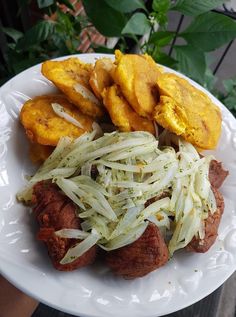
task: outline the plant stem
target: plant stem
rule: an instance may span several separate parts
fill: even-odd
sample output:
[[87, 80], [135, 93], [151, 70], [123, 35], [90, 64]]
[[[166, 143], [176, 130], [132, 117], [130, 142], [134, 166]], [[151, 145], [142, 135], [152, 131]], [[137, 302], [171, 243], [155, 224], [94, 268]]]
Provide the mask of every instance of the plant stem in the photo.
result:
[[173, 49], [175, 43], [179, 32], [183, 21], [184, 20], [184, 16], [182, 13], [176, 30], [175, 35], [171, 44], [171, 45], [168, 55], [171, 56]]
[[214, 76], [215, 75], [224, 59], [228, 51], [233, 43], [233, 39], [227, 46], [221, 57], [216, 66], [213, 72]]

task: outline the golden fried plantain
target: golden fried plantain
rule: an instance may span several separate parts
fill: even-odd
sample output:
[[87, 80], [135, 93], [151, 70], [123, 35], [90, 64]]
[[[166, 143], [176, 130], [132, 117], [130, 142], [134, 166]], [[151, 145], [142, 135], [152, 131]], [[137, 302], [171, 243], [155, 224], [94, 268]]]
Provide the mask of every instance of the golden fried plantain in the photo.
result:
[[211, 100], [207, 95], [193, 86], [186, 80], [174, 74], [167, 73], [160, 75], [157, 81], [161, 98], [160, 96], [160, 101], [154, 110], [154, 118], [160, 125], [174, 133], [182, 136], [185, 140], [202, 149], [212, 149], [216, 147], [221, 133], [221, 114], [220, 110]]
[[[44, 145], [56, 146], [60, 138], [64, 136], [68, 136], [74, 138], [78, 137], [86, 131], [92, 130], [92, 126], [93, 120], [88, 116], [83, 114], [74, 106], [67, 100], [65, 96], [61, 95], [47, 95], [43, 96], [39, 96], [27, 101], [23, 106], [20, 113], [20, 118], [21, 122], [26, 130], [26, 134], [31, 141]], [[82, 129], [60, 117], [55, 113], [52, 107], [52, 103], [57, 103], [64, 107], [65, 111], [79, 122], [84, 127]]]
[[44, 145], [43, 145], [36, 143], [30, 143], [29, 155], [32, 162], [36, 164], [40, 164], [44, 162], [50, 155], [53, 152], [54, 148], [55, 147]]
[[93, 66], [90, 64], [86, 64], [81, 61], [77, 58], [69, 58], [62, 61], [47, 61], [42, 64], [42, 74], [51, 81], [67, 96], [69, 100], [79, 108], [82, 113], [89, 115], [93, 117], [100, 117], [104, 114], [104, 110], [100, 102], [93, 93], [89, 84], [89, 80], [92, 72]]
[[129, 103], [132, 107], [139, 115], [144, 117], [151, 118], [153, 110], [157, 103], [159, 99], [159, 95], [156, 82], [158, 78], [161, 73], [158, 67], [155, 63], [150, 56], [144, 55], [136, 55], [130, 54], [124, 55], [117, 51], [116, 52], [116, 67], [114, 73], [114, 79], [115, 83], [119, 85], [123, 94]]
[[89, 83], [98, 99], [102, 100], [102, 93], [103, 89], [112, 85], [113, 81], [113, 80], [110, 73], [114, 67], [114, 65], [113, 61], [109, 58], [101, 58], [96, 61], [95, 65], [90, 78]]
[[117, 85], [112, 86], [104, 89], [103, 94], [103, 100], [104, 104], [108, 111], [112, 121], [114, 125], [118, 127], [120, 131], [126, 131], [124, 132], [133, 131], [147, 131], [153, 134], [155, 133], [155, 129], [152, 121], [145, 118], [140, 117], [131, 107], [123, 96]]

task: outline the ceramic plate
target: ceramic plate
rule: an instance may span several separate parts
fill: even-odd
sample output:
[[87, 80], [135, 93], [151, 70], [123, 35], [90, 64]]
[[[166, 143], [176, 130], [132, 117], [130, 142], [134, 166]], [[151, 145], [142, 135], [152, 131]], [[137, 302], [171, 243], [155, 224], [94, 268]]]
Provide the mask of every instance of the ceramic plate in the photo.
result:
[[[77, 316], [88, 317], [105, 317], [109, 316], [118, 317], [144, 317], [159, 316], [179, 310], [203, 298], [220, 286], [234, 271], [236, 267], [236, 200], [235, 196], [236, 176], [236, 120], [224, 106], [211, 95], [207, 93], [213, 101], [222, 109], [223, 121], [223, 128], [219, 146], [213, 153], [217, 159], [223, 161], [224, 167], [230, 171], [229, 176], [221, 189], [225, 199], [225, 211], [220, 225], [218, 239], [212, 248], [206, 254], [197, 254], [178, 251], [171, 260], [163, 267], [144, 277], [129, 281], [116, 277], [103, 266], [98, 264], [72, 272], [60, 272], [53, 269], [43, 244], [35, 239], [36, 226], [34, 217], [30, 214], [28, 209], [18, 203], [15, 198], [16, 192], [21, 189], [25, 182], [25, 176], [32, 174], [33, 168], [28, 158], [28, 142], [19, 121], [19, 113], [22, 103], [35, 96], [50, 93], [56, 91], [53, 85], [40, 74], [40, 64], [19, 74], [3, 86], [0, 90], [0, 270], [3, 275], [19, 288], [29, 295], [50, 306]], [[84, 62], [92, 62], [103, 55], [93, 54], [85, 54], [79, 56]], [[196, 87], [204, 91], [198, 84], [190, 81]]]

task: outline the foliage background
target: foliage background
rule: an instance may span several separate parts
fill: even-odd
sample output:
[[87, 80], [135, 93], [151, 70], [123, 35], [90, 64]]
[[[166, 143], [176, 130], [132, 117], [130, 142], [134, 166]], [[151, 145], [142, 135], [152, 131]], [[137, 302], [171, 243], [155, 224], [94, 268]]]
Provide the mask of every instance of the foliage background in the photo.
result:
[[[1, 83], [5, 81], [26, 68], [47, 59], [59, 56], [78, 53], [81, 42], [81, 33], [85, 30], [89, 30], [93, 25], [103, 35], [107, 38], [117, 38], [116, 46], [110, 49], [105, 46], [99, 46], [92, 42], [90, 46], [94, 51], [112, 53], [116, 47], [125, 52], [137, 51], [150, 54], [157, 62], [173, 68], [183, 73], [198, 82], [212, 92], [236, 115], [236, 78], [226, 79], [223, 84], [225, 88], [224, 93], [217, 91], [215, 85], [217, 80], [210, 67], [211, 62], [210, 53], [228, 43], [236, 37], [236, 21], [224, 15], [210, 11], [224, 3], [224, 0], [179, 0], [175, 1], [165, 0], [82, 0], [87, 15], [76, 15], [75, 5], [77, 1], [73, 1], [74, 5], [68, 0], [36, 0], [41, 19], [31, 28], [24, 33], [18, 30], [3, 27], [2, 31], [7, 35], [7, 44], [4, 56], [4, 62], [0, 67]], [[183, 31], [176, 33], [168, 30], [168, 12], [178, 12], [183, 17], [188, 16], [189, 24]], [[31, 0], [21, 0], [20, 14], [22, 9], [30, 4]], [[171, 55], [168, 46], [175, 41]]]

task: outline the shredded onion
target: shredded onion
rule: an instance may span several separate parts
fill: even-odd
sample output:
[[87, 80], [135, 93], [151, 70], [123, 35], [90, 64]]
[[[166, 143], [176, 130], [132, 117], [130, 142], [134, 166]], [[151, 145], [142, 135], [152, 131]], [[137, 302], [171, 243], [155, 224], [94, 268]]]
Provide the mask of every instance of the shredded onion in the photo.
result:
[[92, 102], [98, 105], [101, 105], [100, 101], [99, 101], [91, 91], [84, 86], [78, 83], [77, 83], [74, 85], [74, 89], [83, 96], [83, 98], [87, 99]]
[[55, 234], [60, 237], [63, 238], [80, 239], [84, 239], [88, 237], [89, 235], [89, 233], [83, 231], [78, 229], [63, 229], [56, 231]]
[[[60, 263], [64, 264], [73, 261], [84, 253], [95, 244], [108, 251], [116, 249], [134, 242], [142, 235], [150, 220], [164, 232], [172, 229], [172, 237], [169, 243], [169, 251], [171, 255], [177, 250], [186, 246], [194, 236], [204, 237], [204, 222], [209, 212], [214, 213], [217, 207], [214, 194], [211, 189], [208, 175], [211, 156], [201, 158], [195, 148], [190, 144], [166, 132], [162, 134], [162, 139], [168, 139], [168, 143], [179, 141], [179, 151], [177, 152], [170, 146], [158, 149], [158, 142], [153, 135], [146, 132], [117, 132], [107, 133], [97, 138], [99, 128], [94, 124], [92, 133], [86, 133], [77, 139], [62, 138], [54, 151], [30, 180], [27, 188], [17, 195], [20, 200], [30, 201], [34, 184], [41, 180], [52, 179], [58, 186], [78, 207], [77, 214], [83, 221], [80, 230], [66, 228], [56, 232], [57, 236], [84, 240], [69, 250]], [[175, 226], [170, 226], [170, 216], [174, 217]], [[150, 200], [150, 204], [146, 207], [146, 202]]]
[[78, 258], [82, 255], [98, 242], [100, 235], [93, 229], [91, 233], [81, 242], [70, 248], [60, 262], [60, 264], [66, 264], [72, 262]]
[[64, 107], [57, 103], [51, 103], [51, 105], [53, 109], [54, 112], [60, 117], [71, 123], [76, 126], [82, 129], [84, 129], [83, 125], [77, 120], [69, 114], [68, 114], [64, 108]]

